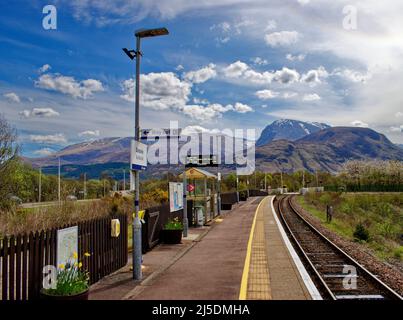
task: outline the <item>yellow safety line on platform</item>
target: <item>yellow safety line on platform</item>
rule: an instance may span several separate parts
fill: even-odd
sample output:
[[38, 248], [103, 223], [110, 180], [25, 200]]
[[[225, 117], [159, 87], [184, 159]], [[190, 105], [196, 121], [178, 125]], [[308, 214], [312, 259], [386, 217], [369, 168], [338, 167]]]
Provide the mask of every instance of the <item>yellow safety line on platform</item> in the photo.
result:
[[247, 251], [245, 259], [244, 267], [242, 277], [240, 291], [239, 296], [239, 300], [246, 300], [247, 296], [248, 280], [250, 265], [251, 257], [252, 245], [255, 227], [257, 214], [261, 205], [266, 198], [265, 196], [259, 204], [255, 212], [255, 213], [250, 233], [247, 247]]

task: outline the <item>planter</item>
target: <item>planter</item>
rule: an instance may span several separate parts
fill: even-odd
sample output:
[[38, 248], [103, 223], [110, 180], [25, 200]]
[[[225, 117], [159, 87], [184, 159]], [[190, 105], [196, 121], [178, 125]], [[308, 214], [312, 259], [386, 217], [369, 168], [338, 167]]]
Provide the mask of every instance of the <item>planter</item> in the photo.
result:
[[88, 300], [89, 294], [89, 289], [88, 289], [85, 291], [74, 295], [70, 295], [64, 296], [47, 294], [45, 290], [43, 289], [41, 289], [40, 294], [40, 299], [42, 300], [57, 301], [61, 301], [80, 300]]
[[163, 242], [167, 244], [180, 244], [182, 239], [182, 234], [183, 230], [168, 230], [164, 229], [163, 232]]

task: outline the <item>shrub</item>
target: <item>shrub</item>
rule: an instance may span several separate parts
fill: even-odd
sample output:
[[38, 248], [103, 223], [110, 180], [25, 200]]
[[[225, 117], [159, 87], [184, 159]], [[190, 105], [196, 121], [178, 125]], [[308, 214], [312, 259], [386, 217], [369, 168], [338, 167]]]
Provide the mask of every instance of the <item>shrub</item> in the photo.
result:
[[403, 255], [403, 246], [400, 246], [396, 248], [393, 253], [394, 257], [398, 259], [402, 259]]
[[178, 218], [173, 218], [175, 219], [170, 220], [165, 224], [164, 229], [167, 230], [183, 230], [183, 225], [181, 221], [180, 222]]
[[368, 241], [370, 237], [369, 231], [366, 229], [364, 225], [360, 223], [356, 225], [355, 230], [353, 234], [354, 238], [361, 241]]

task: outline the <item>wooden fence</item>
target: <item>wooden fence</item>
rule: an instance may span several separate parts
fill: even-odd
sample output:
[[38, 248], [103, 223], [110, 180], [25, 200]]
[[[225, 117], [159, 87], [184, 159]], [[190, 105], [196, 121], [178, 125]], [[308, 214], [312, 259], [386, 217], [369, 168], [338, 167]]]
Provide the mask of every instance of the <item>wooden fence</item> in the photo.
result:
[[[183, 221], [183, 210], [179, 210], [174, 212], [170, 212], [169, 202], [158, 206], [146, 209], [144, 220], [145, 220], [145, 224], [143, 224], [142, 233], [142, 250], [144, 254], [149, 251], [161, 241], [161, 232], [165, 224], [171, 219], [177, 218], [181, 221]], [[187, 200], [187, 213], [189, 222], [189, 226], [193, 226], [193, 200]]]
[[[42, 270], [45, 265], [56, 265], [57, 231], [70, 226], [62, 226], [64, 227], [39, 232], [8, 237], [4, 237], [0, 242], [0, 300], [27, 300], [37, 299], [42, 285], [43, 275]], [[128, 224], [126, 215], [110, 217], [78, 223], [78, 258], [83, 264], [83, 268], [89, 272], [91, 285], [103, 277], [126, 265], [128, 257], [128, 241], [127, 236]], [[111, 219], [120, 219], [121, 231], [120, 236], [115, 238], [111, 237]], [[90, 257], [83, 256], [86, 252], [91, 253]]]

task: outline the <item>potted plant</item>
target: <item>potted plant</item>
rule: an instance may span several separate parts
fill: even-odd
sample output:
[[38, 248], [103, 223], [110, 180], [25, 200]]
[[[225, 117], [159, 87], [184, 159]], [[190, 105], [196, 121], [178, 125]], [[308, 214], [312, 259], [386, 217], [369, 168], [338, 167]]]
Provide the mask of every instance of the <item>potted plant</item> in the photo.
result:
[[170, 219], [165, 225], [163, 229], [163, 239], [164, 243], [171, 244], [177, 244], [181, 243], [183, 229], [183, 225], [181, 221], [180, 222], [178, 218], [173, 218], [175, 219]]
[[248, 199], [248, 195], [247, 190], [243, 190], [239, 192], [239, 200], [242, 201], [246, 201]]
[[[82, 263], [77, 261], [77, 253], [74, 253], [72, 258], [65, 264], [60, 264], [57, 272], [55, 288], [50, 288], [48, 289], [42, 288], [40, 292], [41, 299], [50, 300], [88, 300], [89, 290], [89, 276], [88, 272], [82, 269]], [[85, 253], [86, 258], [91, 254]]]

